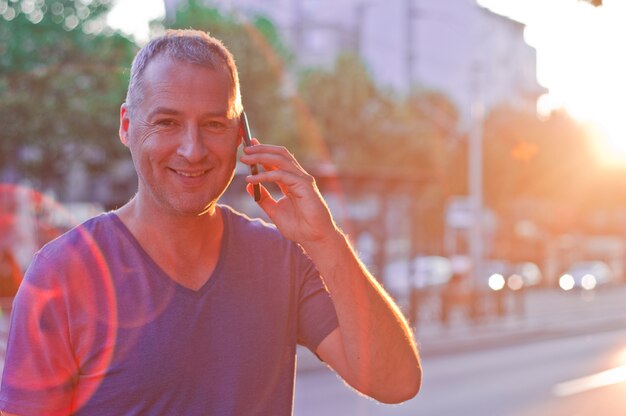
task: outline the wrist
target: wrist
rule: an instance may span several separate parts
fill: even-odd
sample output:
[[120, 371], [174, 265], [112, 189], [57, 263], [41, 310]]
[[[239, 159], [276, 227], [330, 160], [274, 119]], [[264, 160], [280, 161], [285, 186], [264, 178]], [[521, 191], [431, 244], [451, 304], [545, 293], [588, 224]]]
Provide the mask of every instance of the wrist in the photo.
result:
[[324, 260], [328, 260], [328, 259], [339, 255], [346, 249], [350, 250], [350, 245], [344, 233], [339, 228], [335, 228], [330, 232], [326, 233], [323, 238], [301, 243], [302, 247], [309, 256], [314, 260], [317, 258]]

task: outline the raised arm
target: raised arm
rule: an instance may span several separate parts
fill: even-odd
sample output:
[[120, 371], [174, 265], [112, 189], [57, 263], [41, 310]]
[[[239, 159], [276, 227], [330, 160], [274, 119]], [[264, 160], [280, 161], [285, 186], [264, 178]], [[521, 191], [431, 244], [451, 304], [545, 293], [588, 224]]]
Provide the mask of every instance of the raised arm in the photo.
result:
[[[259, 204], [285, 237], [300, 244], [311, 258], [320, 272], [333, 300], [339, 321], [339, 327], [322, 341], [316, 352], [327, 363], [349, 384], [364, 394], [385, 403], [396, 403], [408, 400], [418, 393], [421, 382], [421, 367], [415, 342], [409, 327], [400, 311], [376, 280], [361, 263], [344, 235], [335, 224], [330, 213], [317, 188], [313, 177], [306, 172], [285, 148], [261, 144], [246, 149], [241, 159], [244, 163], [261, 163], [266, 171], [247, 178], [250, 184], [268, 182], [275, 182], [285, 196], [276, 201], [263, 186]], [[250, 185], [248, 191], [253, 192]]]

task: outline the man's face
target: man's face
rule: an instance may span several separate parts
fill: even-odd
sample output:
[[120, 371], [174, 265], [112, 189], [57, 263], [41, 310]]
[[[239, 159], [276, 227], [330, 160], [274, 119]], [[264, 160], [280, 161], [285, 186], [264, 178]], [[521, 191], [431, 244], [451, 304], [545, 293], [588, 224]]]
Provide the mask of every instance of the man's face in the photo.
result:
[[122, 106], [120, 120], [120, 139], [130, 149], [139, 179], [138, 200], [142, 208], [179, 215], [199, 215], [212, 207], [232, 179], [236, 162], [236, 151], [240, 142], [238, 121], [232, 109], [233, 93], [232, 81], [226, 70], [220, 71], [157, 56], [145, 69], [140, 101], [132, 111]]

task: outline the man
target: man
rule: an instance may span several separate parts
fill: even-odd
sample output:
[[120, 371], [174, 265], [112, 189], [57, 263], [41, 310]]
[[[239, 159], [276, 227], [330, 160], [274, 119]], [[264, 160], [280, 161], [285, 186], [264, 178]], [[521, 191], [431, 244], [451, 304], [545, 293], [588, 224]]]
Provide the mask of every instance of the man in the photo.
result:
[[243, 150], [242, 163], [263, 165], [263, 172], [247, 177], [250, 195], [254, 184], [277, 183], [285, 197], [275, 200], [262, 185], [259, 204], [276, 226], [250, 219], [217, 202], [233, 177], [241, 134], [239, 118], [242, 110], [237, 71], [232, 56], [219, 41], [200, 31], [171, 31], [143, 47], [133, 63], [127, 98], [120, 111], [120, 139], [130, 150], [139, 179], [137, 194], [123, 207], [90, 220], [48, 245], [36, 255], [15, 300], [0, 399], [4, 414], [33, 415], [286, 415], [292, 412], [296, 343], [306, 345], [357, 390], [387, 404], [405, 401], [417, 394], [422, 376], [416, 347], [407, 324], [392, 301], [359, 262], [342, 232], [337, 228], [312, 179], [286, 149], [258, 143]]

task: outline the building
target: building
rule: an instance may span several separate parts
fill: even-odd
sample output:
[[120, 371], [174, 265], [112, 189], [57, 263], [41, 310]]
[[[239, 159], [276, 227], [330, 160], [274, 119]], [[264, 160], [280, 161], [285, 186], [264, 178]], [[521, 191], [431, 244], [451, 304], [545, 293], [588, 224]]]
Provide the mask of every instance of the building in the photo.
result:
[[[245, 15], [261, 14], [270, 18], [280, 30], [286, 43], [296, 52], [296, 62], [299, 67], [330, 66], [341, 51], [356, 51], [362, 57], [378, 85], [390, 88], [401, 95], [415, 88], [441, 91], [456, 104], [463, 120], [468, 123], [473, 103], [480, 103], [486, 109], [501, 103], [535, 109], [537, 97], [543, 92], [536, 80], [536, 51], [525, 43], [523, 37], [524, 25], [480, 7], [474, 0], [446, 0], [436, 1], [414, 0], [258, 0], [213, 0], [211, 4], [215, 4], [227, 11], [235, 11]], [[181, 0], [165, 0], [166, 15], [171, 16]]]

